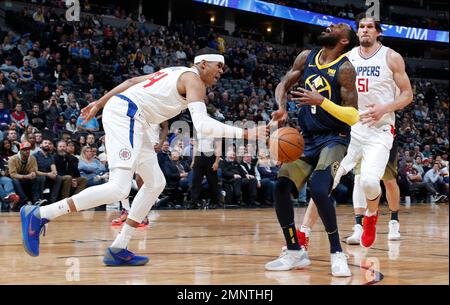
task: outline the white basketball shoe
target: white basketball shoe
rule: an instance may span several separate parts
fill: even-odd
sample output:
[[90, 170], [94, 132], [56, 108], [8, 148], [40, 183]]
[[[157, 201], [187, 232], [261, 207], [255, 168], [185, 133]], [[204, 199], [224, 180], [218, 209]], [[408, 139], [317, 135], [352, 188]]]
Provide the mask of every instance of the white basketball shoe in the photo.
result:
[[299, 250], [288, 250], [285, 248], [283, 248], [281, 254], [277, 259], [270, 262], [265, 265], [265, 269], [269, 271], [285, 271], [293, 269], [297, 269], [305, 267], [311, 264], [311, 261], [309, 260], [307, 252], [303, 249]]
[[353, 234], [346, 239], [346, 243], [349, 245], [359, 245], [360, 243], [361, 236], [363, 231], [363, 226], [359, 224], [355, 224], [353, 228]]
[[347, 259], [347, 255], [341, 252], [331, 253], [331, 271], [333, 276], [338, 277], [348, 277], [352, 276], [352, 274], [348, 266]]
[[389, 223], [389, 227], [388, 240], [392, 241], [399, 240], [400, 240], [400, 234], [399, 230], [400, 226], [399, 222], [396, 220], [390, 220]]

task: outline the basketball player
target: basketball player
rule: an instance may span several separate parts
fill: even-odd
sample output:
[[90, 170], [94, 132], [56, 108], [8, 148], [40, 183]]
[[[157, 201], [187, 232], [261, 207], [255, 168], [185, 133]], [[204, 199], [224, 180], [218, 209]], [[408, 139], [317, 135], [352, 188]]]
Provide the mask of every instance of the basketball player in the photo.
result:
[[[348, 55], [357, 72], [358, 105], [362, 121], [352, 126], [351, 140], [347, 155], [342, 161], [335, 178], [333, 189], [339, 182], [340, 178], [354, 167], [357, 163], [361, 165], [355, 176], [355, 182], [353, 195], [356, 223], [353, 234], [346, 240], [350, 244], [359, 244], [369, 249], [375, 241], [379, 199], [381, 195], [380, 178], [386, 186], [386, 194], [391, 212], [391, 220], [389, 224], [388, 240], [396, 240], [400, 238], [398, 215], [400, 194], [396, 179], [397, 175], [397, 146], [394, 141], [395, 111], [402, 109], [412, 102], [413, 96], [409, 79], [405, 71], [404, 61], [400, 54], [382, 45], [380, 41], [382, 30], [379, 22], [370, 17], [364, 15], [357, 19], [357, 34], [361, 45], [353, 49]], [[313, 201], [308, 207], [298, 238], [303, 241], [303, 245], [307, 248], [310, 231], [318, 217], [317, 211]], [[365, 212], [364, 223], [361, 217]], [[398, 87], [399, 94], [395, 95]]]
[[[153, 147], [159, 146], [162, 141], [165, 141], [168, 133], [168, 122], [166, 121], [160, 124], [150, 124], [150, 128], [148, 130], [148, 135], [150, 138], [150, 142]], [[119, 226], [123, 224], [126, 220], [128, 216], [131, 206], [130, 208], [129, 198], [127, 197], [121, 201], [122, 205], [122, 210], [120, 216], [117, 218], [112, 220], [112, 226]], [[142, 187], [144, 183], [141, 177], [138, 173], [135, 173], [135, 179], [138, 191]], [[144, 220], [140, 223], [139, 227], [146, 227], [149, 223], [148, 216], [145, 216]], [[160, 133], [160, 126], [162, 127], [161, 132], [161, 136]]]
[[357, 91], [355, 85], [356, 72], [353, 66], [344, 54], [357, 44], [357, 36], [349, 25], [342, 23], [328, 27], [318, 38], [318, 42], [323, 46], [321, 49], [305, 50], [297, 57], [291, 69], [276, 88], [276, 99], [280, 109], [273, 113], [273, 120], [284, 121], [287, 117], [286, 102], [286, 94], [297, 83], [308, 89], [299, 88], [300, 91], [291, 91], [300, 107], [298, 118], [305, 142], [304, 156], [294, 162], [285, 164], [281, 167], [275, 187], [275, 203], [277, 216], [286, 240], [287, 248], [283, 250], [279, 258], [266, 264], [266, 270], [278, 271], [304, 267], [310, 264], [306, 251], [299, 246], [294, 220], [294, 209], [289, 194], [294, 191], [298, 192], [307, 180], [311, 176], [311, 195], [317, 203], [319, 214], [324, 224], [330, 242], [331, 264], [332, 275], [346, 277], [351, 276], [346, 256], [342, 251], [339, 238], [335, 209], [329, 195], [333, 182], [334, 175], [347, 149], [350, 139], [350, 126], [358, 122], [359, 118], [357, 107]]
[[106, 137], [106, 147], [110, 169], [110, 178], [107, 183], [89, 188], [74, 196], [44, 207], [25, 206], [21, 209], [22, 233], [24, 247], [27, 253], [33, 256], [39, 256], [39, 241], [40, 233], [46, 223], [62, 215], [92, 208], [105, 203], [119, 201], [129, 194], [133, 174], [137, 171], [142, 177], [144, 184], [137, 194], [125, 224], [111, 246], [106, 251], [103, 261], [107, 266], [117, 266], [144, 265], [149, 261], [148, 257], [136, 255], [126, 249], [136, 228], [148, 213], [165, 186], [165, 178], [158, 164], [156, 154], [148, 136], [146, 136], [150, 124], [159, 124], [177, 115], [188, 107], [194, 126], [199, 134], [208, 137], [245, 138], [255, 135], [266, 138], [266, 127], [250, 130], [246, 130], [223, 124], [211, 118], [207, 114], [204, 101], [206, 97], [206, 87], [216, 84], [223, 72], [224, 57], [203, 48], [202, 54], [195, 57], [193, 67], [170, 67], [152, 74], [129, 79], [113, 89], [100, 99], [84, 108], [81, 113], [87, 122], [103, 107], [103, 121]]

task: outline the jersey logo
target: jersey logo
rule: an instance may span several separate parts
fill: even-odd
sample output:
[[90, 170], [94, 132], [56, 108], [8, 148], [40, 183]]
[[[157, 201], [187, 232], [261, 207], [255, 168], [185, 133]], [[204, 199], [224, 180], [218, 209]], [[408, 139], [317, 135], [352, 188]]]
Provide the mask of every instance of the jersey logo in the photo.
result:
[[328, 71], [327, 72], [330, 77], [334, 77], [336, 72], [336, 69], [328, 69]]
[[131, 152], [128, 148], [124, 148], [120, 150], [119, 154], [119, 158], [122, 160], [126, 161], [130, 159], [131, 157]]
[[308, 67], [315, 67], [317, 66], [313, 64], [309, 64]]
[[305, 82], [305, 87], [306, 85], [307, 89], [312, 89], [313, 86], [319, 93], [326, 92], [328, 95], [321, 94], [330, 99], [332, 98], [331, 87], [327, 79], [321, 75], [313, 74], [307, 78]]
[[335, 161], [331, 166], [332, 174], [334, 178], [339, 168], [340, 164], [340, 162], [339, 161]]

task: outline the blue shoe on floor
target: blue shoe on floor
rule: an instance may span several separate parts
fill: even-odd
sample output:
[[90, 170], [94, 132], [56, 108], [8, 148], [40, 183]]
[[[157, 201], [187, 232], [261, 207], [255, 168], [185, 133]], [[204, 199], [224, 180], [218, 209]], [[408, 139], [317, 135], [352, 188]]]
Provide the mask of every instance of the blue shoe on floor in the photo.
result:
[[47, 219], [42, 219], [40, 215], [40, 208], [37, 206], [26, 205], [21, 208], [20, 212], [22, 231], [22, 235], [24, 248], [27, 253], [31, 256], [39, 256], [39, 238], [42, 231], [43, 231], [45, 237], [45, 224], [50, 221]]
[[138, 256], [131, 252], [126, 249], [111, 248], [110, 246], [106, 251], [103, 261], [106, 266], [141, 266], [146, 265], [150, 258], [143, 256]]

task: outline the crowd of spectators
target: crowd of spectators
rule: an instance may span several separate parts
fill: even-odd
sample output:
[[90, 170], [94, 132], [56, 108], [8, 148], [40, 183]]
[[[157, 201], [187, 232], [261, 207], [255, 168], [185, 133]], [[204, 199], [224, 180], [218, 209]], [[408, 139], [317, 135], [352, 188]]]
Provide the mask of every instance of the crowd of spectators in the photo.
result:
[[[339, 6], [331, 2], [325, 3], [315, 3], [308, 1], [284, 0], [267, 0], [267, 2], [271, 2], [286, 6], [288, 6], [325, 14], [353, 20], [357, 15], [366, 11], [367, 11], [367, 7], [357, 7], [352, 4], [348, 4], [344, 6]], [[448, 17], [437, 18], [427, 17], [419, 14], [412, 16], [401, 12], [393, 12], [387, 15], [386, 12], [386, 6], [381, 8], [381, 22], [388, 24], [407, 26], [421, 28], [444, 30], [448, 30], [449, 23], [448, 22]], [[409, 7], [410, 3], [402, 5]], [[425, 7], [420, 8], [425, 10]]]
[[[90, 186], [104, 183], [109, 177], [103, 133], [101, 112], [84, 126], [79, 111], [116, 85], [133, 76], [151, 73], [168, 66], [191, 65], [195, 52], [204, 47], [215, 48], [225, 55], [227, 66], [218, 86], [207, 90], [207, 112], [218, 121], [268, 122], [275, 106], [274, 89], [301, 50], [258, 41], [221, 36], [212, 29], [195, 25], [175, 24], [169, 28], [161, 26], [152, 31], [131, 20], [125, 28], [116, 28], [103, 23], [102, 19], [89, 14], [78, 23], [70, 23], [50, 10], [34, 7], [25, 9], [12, 18], [21, 22], [10, 27], [32, 30], [19, 35], [0, 31], [0, 132], [2, 167], [0, 190], [4, 208], [11, 206], [15, 211], [23, 203], [40, 203], [44, 199], [51, 202]], [[403, 169], [409, 159], [420, 153], [423, 162], [429, 162], [433, 171], [435, 163], [439, 163], [439, 178], [424, 169], [422, 176], [423, 182], [433, 184], [435, 194], [430, 187], [418, 187], [431, 196], [448, 191], [448, 85], [438, 86], [432, 83], [415, 81], [415, 102], [404, 111], [397, 114], [399, 143], [401, 147], [399, 173], [403, 183], [402, 196], [419, 193], [408, 185], [414, 183]], [[222, 204], [235, 204], [243, 206], [273, 206], [272, 189], [280, 164], [271, 160], [267, 151], [259, 151], [247, 145], [237, 147], [222, 147], [223, 155], [219, 170], [221, 188], [219, 194]], [[168, 182], [168, 188], [180, 190], [179, 194], [189, 193], [192, 148], [196, 141], [189, 135], [175, 128], [164, 143], [157, 147], [159, 162]], [[344, 179], [335, 197], [338, 202], [351, 202], [352, 177]], [[289, 125], [298, 129], [295, 103], [289, 101]], [[189, 113], [185, 112], [170, 122], [181, 119], [191, 124]], [[187, 197], [174, 198], [182, 207]], [[304, 188], [299, 197], [302, 202], [306, 201]], [[42, 17], [36, 18], [37, 11]]]

